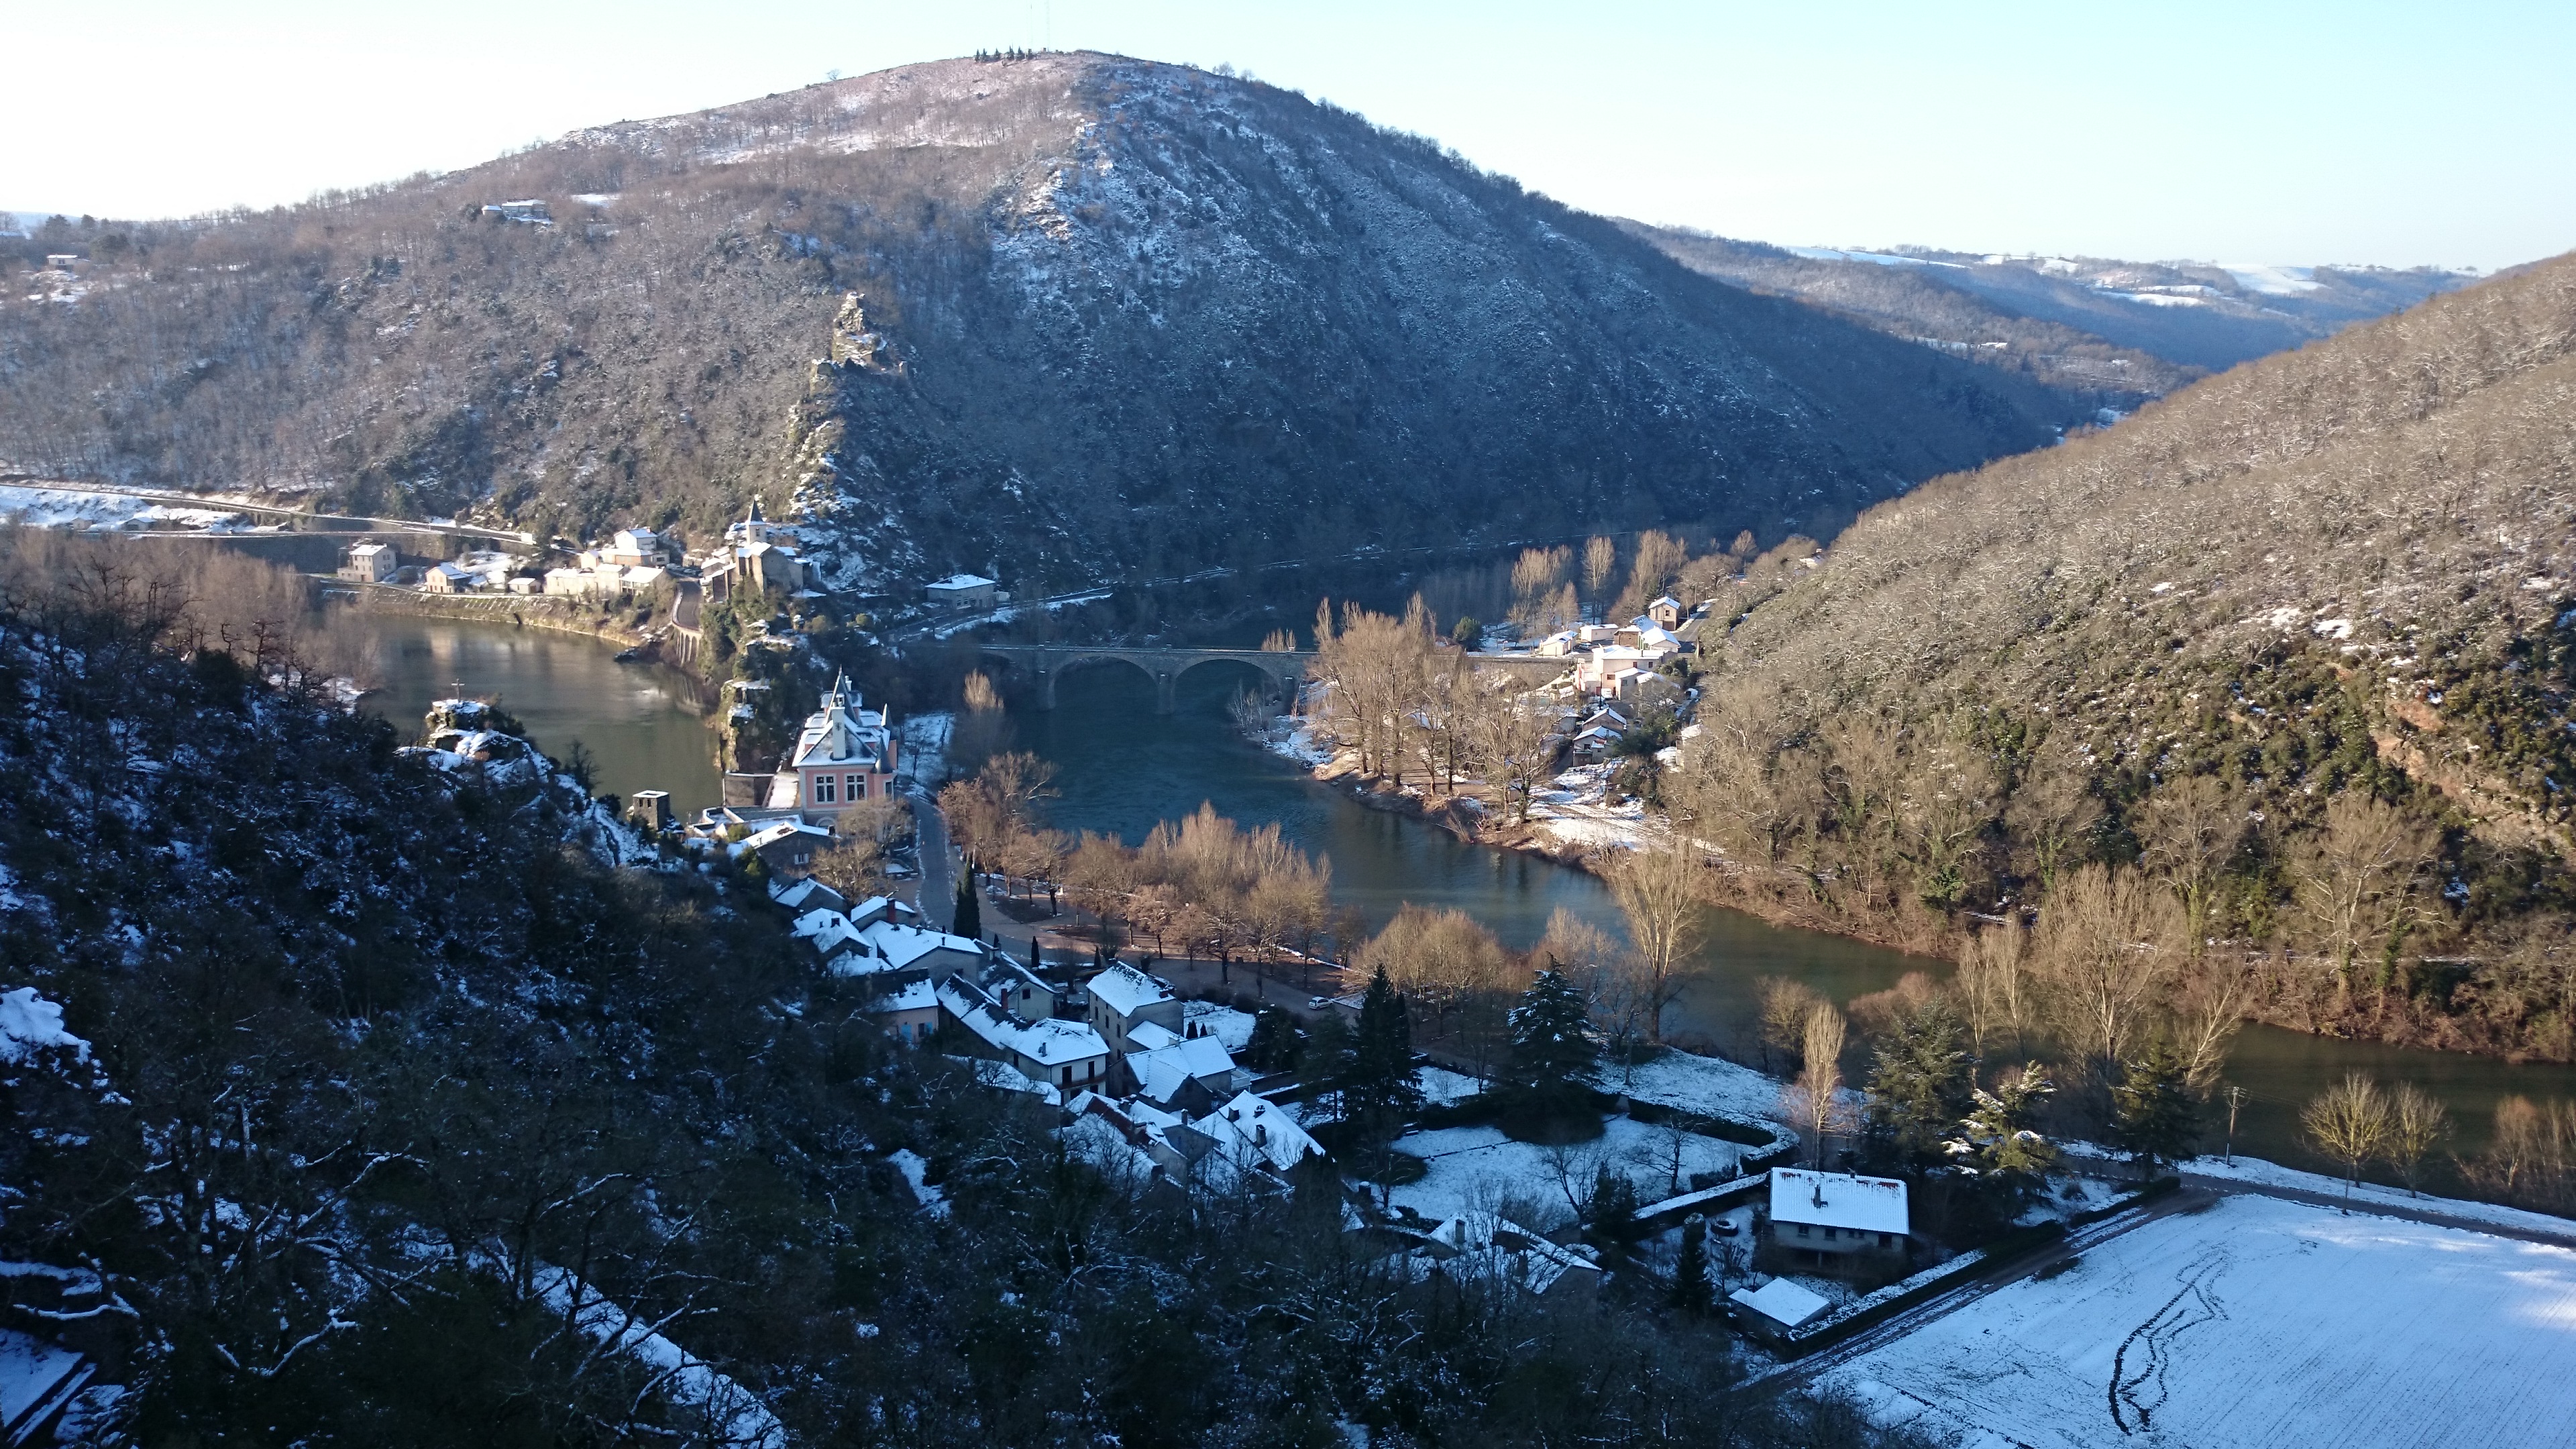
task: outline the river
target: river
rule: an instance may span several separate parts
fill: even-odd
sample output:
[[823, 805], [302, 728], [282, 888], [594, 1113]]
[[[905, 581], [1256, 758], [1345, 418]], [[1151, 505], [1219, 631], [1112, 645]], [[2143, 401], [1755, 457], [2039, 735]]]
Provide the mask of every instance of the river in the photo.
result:
[[721, 802], [720, 777], [714, 763], [715, 736], [706, 728], [694, 682], [669, 670], [615, 661], [616, 647], [590, 637], [496, 623], [373, 613], [343, 615], [374, 639], [379, 686], [361, 706], [386, 718], [408, 739], [417, 735], [430, 702], [457, 694], [494, 698], [523, 724], [538, 747], [562, 760], [578, 741], [595, 760], [596, 790], [627, 797], [642, 789], [667, 790], [675, 812], [689, 813]]
[[[1221, 667], [1185, 676], [1174, 716], [1153, 715], [1150, 685], [1137, 673], [1109, 664], [1063, 677], [1056, 711], [1014, 714], [1015, 742], [1057, 764], [1056, 825], [1140, 839], [1157, 821], [1182, 817], [1206, 801], [1244, 825], [1278, 823], [1289, 840], [1332, 861], [1336, 899], [1377, 925], [1406, 902], [1465, 910], [1515, 947], [1535, 942], [1558, 907], [1616, 932], [1619, 914], [1597, 878], [1537, 857], [1468, 844], [1413, 818], [1367, 809], [1240, 737], [1226, 721], [1225, 698], [1243, 682]], [[410, 731], [430, 699], [454, 690], [498, 695], [551, 753], [580, 738], [597, 759], [601, 790], [668, 789], [681, 810], [715, 802], [718, 786], [708, 737], [687, 683], [664, 671], [613, 663], [610, 648], [590, 639], [474, 623], [370, 615], [385, 645], [387, 688], [367, 702]], [[2576, 1097], [2576, 1068], [2343, 1042], [2250, 1025], [2234, 1049], [2226, 1078], [2248, 1093], [2235, 1140], [2238, 1149], [2294, 1165], [2321, 1167], [2297, 1142], [2297, 1106], [2348, 1071], [2415, 1082], [2450, 1107], [2461, 1151], [2483, 1145], [2500, 1097]], [[1698, 972], [1669, 1026], [1728, 1045], [1743, 1044], [1758, 980], [1769, 975], [1799, 979], [1840, 1003], [1891, 986], [1910, 969], [1942, 974], [1947, 966], [1827, 934], [1775, 928], [1738, 912], [1710, 909]]]

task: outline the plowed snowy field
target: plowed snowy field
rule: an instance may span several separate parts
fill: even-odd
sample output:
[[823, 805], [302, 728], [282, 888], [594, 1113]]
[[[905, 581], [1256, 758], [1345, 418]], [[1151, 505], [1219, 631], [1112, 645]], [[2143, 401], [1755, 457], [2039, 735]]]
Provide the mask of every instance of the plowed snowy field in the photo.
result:
[[2079, 1265], [2046, 1282], [2027, 1278], [1832, 1371], [1826, 1379], [1856, 1391], [1883, 1422], [1909, 1422], [1967, 1446], [2169, 1446], [2220, 1449], [2292, 1446], [2576, 1446], [2576, 1251], [2249, 1196], [2226, 1198], [2205, 1212], [2164, 1217], [2085, 1253]]

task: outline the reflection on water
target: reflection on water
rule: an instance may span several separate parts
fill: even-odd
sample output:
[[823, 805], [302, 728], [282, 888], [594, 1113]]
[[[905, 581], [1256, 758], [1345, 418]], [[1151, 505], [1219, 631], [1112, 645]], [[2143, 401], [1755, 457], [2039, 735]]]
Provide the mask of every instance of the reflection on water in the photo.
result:
[[[1248, 826], [1277, 821], [1290, 840], [1333, 861], [1335, 897], [1377, 926], [1405, 902], [1466, 910], [1516, 948], [1534, 943], [1557, 906], [1616, 932], [1619, 914], [1600, 880], [1536, 857], [1472, 845], [1414, 819], [1370, 810], [1313, 781], [1301, 767], [1254, 747], [1230, 729], [1223, 701], [1251, 677], [1205, 667], [1182, 679], [1178, 714], [1153, 716], [1150, 686], [1139, 673], [1105, 666], [1062, 678], [1057, 711], [1014, 714], [1019, 743], [1057, 763], [1062, 796], [1052, 812], [1060, 828], [1112, 831], [1132, 843], [1160, 820], [1180, 818], [1205, 801]], [[2446, 1102], [2456, 1123], [2455, 1148], [2471, 1152], [2485, 1143], [2497, 1101], [2506, 1094], [2576, 1097], [2576, 1069], [2329, 1040], [2271, 1028], [2247, 1027], [2231, 1057], [2228, 1079], [2247, 1091], [2235, 1138], [2238, 1149], [2285, 1162], [2319, 1166], [2297, 1140], [2298, 1105], [2349, 1071], [2369, 1072], [2386, 1084], [2410, 1079]], [[1738, 912], [1710, 910], [1698, 974], [1677, 1009], [1670, 1029], [1745, 1051], [1760, 979], [1773, 975], [1799, 980], [1839, 1002], [1890, 987], [1909, 969], [1945, 976], [1948, 965], [1820, 933], [1775, 928]]]
[[495, 698], [525, 725], [537, 746], [561, 760], [578, 740], [596, 760], [597, 790], [625, 797], [649, 788], [669, 791], [675, 811], [690, 812], [720, 802], [720, 779], [713, 763], [714, 737], [702, 724], [689, 681], [665, 669], [615, 662], [613, 646], [582, 636], [489, 623], [375, 614], [354, 615], [376, 639], [382, 685], [361, 706], [388, 719], [407, 739], [416, 736], [431, 700], [458, 694]]
[[[1332, 861], [1336, 899], [1378, 926], [1406, 901], [1467, 911], [1516, 948], [1534, 943], [1557, 907], [1616, 932], [1619, 914], [1597, 878], [1532, 856], [1471, 845], [1414, 819], [1366, 809], [1236, 735], [1225, 718], [1224, 699], [1253, 676], [1213, 665], [1183, 678], [1177, 715], [1155, 717], [1150, 684], [1139, 673], [1111, 666], [1061, 679], [1057, 711], [1013, 715], [1019, 743], [1058, 764], [1057, 825], [1139, 840], [1158, 821], [1183, 817], [1205, 802], [1249, 827], [1277, 821], [1289, 840]], [[670, 790], [676, 809], [693, 810], [720, 798], [712, 748], [686, 681], [665, 671], [614, 663], [611, 649], [593, 640], [490, 624], [364, 615], [381, 644], [386, 688], [366, 702], [409, 736], [431, 699], [455, 692], [498, 695], [549, 752], [561, 755], [578, 738], [597, 756], [601, 789], [625, 795], [646, 787]], [[2508, 1094], [2576, 1098], [2576, 1069], [2335, 1041], [2249, 1026], [2232, 1055], [2228, 1078], [2249, 1093], [2236, 1140], [2241, 1151], [2317, 1167], [2295, 1138], [2298, 1105], [2350, 1070], [2419, 1084], [2449, 1105], [2463, 1152], [2484, 1145], [2497, 1100]], [[1710, 910], [1700, 969], [1671, 1027], [1741, 1049], [1760, 977], [1797, 978], [1839, 1002], [1889, 987], [1908, 969], [1944, 974], [1946, 966], [1833, 936], [1774, 928], [1739, 913]]]

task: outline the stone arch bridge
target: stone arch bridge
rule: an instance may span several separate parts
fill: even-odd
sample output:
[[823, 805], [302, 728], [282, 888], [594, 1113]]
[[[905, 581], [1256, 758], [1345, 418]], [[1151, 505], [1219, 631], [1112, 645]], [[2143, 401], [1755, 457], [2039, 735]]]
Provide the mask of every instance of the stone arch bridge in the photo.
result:
[[[1313, 652], [1240, 649], [1058, 645], [984, 645], [979, 652], [1011, 666], [1013, 681], [1029, 688], [1036, 709], [1055, 709], [1057, 680], [1065, 672], [1102, 664], [1122, 663], [1137, 669], [1154, 683], [1157, 714], [1174, 713], [1179, 678], [1203, 664], [1230, 662], [1248, 666], [1263, 675], [1273, 697], [1285, 704], [1294, 699], [1315, 656]], [[1571, 659], [1481, 654], [1470, 657], [1477, 670], [1497, 669], [1514, 675], [1525, 685], [1542, 684], [1571, 668]]]
[[1178, 680], [1186, 673], [1208, 663], [1235, 662], [1259, 671], [1275, 698], [1292, 701], [1314, 656], [1311, 651], [1052, 645], [985, 645], [979, 653], [1002, 660], [1012, 667], [1014, 680], [1029, 687], [1036, 709], [1055, 709], [1057, 680], [1063, 673], [1103, 664], [1122, 663], [1139, 670], [1154, 683], [1157, 714], [1174, 713]]

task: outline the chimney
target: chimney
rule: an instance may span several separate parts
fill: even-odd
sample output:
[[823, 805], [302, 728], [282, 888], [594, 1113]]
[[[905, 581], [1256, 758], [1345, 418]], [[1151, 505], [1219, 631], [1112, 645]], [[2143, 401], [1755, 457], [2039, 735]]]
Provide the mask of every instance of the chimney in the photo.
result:
[[1822, 1179], [1819, 1175], [1813, 1181], [1813, 1192], [1811, 1206], [1820, 1209], [1826, 1204], [1822, 1191]]

